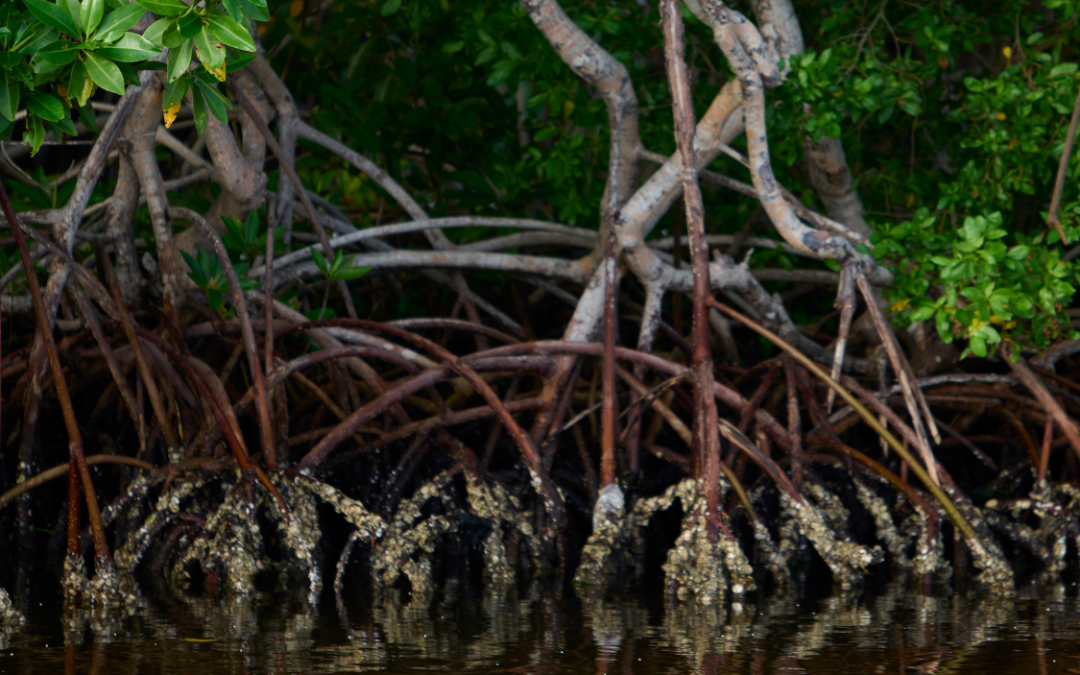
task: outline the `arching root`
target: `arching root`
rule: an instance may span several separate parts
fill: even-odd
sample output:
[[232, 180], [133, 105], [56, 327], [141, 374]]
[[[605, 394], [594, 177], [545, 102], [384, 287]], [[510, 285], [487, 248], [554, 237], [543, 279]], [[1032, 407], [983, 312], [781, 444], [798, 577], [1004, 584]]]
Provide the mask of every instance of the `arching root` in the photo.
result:
[[826, 519], [846, 523], [846, 510], [842, 513], [836, 510], [839, 500], [830, 499], [826, 490], [807, 484], [807, 496], [817, 496], [822, 504], [821, 508], [808, 501], [799, 505], [785, 493], [780, 491], [781, 505], [785, 512], [790, 514], [799, 533], [811, 542], [815, 549], [832, 571], [834, 583], [846, 590], [859, 583], [863, 570], [883, 559], [883, 553], [879, 547], [868, 548], [851, 542], [841, 533], [840, 538]]
[[[412, 587], [413, 600], [425, 603], [435, 590], [431, 574], [431, 559], [441, 536], [458, 530], [461, 518], [466, 512], [459, 507], [446, 489], [456, 472], [452, 470], [440, 474], [417, 490], [410, 498], [403, 500], [385, 534], [372, 553], [372, 573], [378, 587], [386, 589], [402, 575], [407, 577]], [[527, 542], [535, 562], [541, 550], [540, 542], [531, 525], [529, 512], [522, 512], [518, 500], [498, 486], [488, 486], [477, 481], [466, 480], [470, 516], [486, 519], [492, 529], [484, 540], [483, 551], [486, 575], [496, 584], [507, 584], [514, 580], [514, 569], [503, 539], [503, 527]], [[423, 510], [431, 500], [438, 500], [441, 512], [425, 516]]]

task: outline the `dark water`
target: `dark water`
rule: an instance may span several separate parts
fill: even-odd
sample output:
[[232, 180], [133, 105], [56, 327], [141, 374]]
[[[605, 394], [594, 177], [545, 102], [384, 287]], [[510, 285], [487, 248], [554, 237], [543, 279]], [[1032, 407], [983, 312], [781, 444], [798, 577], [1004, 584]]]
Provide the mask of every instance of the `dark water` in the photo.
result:
[[713, 609], [626, 597], [589, 600], [570, 590], [561, 598], [551, 591], [468, 597], [456, 594], [422, 610], [387, 601], [378, 606], [359, 592], [336, 606], [331, 593], [315, 611], [294, 600], [264, 594], [245, 601], [182, 599], [150, 602], [141, 609], [105, 615], [62, 611], [53, 603], [44, 603], [31, 612], [29, 625], [18, 633], [0, 634], [0, 673], [116, 673], [208, 675], [223, 673], [415, 673], [421, 672], [604, 675], [655, 675], [673, 673], [812, 673], [831, 674], [926, 673], [1080, 675], [1080, 604], [1076, 587], [1058, 587], [1004, 601], [973, 598], [922, 596], [892, 585], [871, 595], [798, 602], [784, 598]]

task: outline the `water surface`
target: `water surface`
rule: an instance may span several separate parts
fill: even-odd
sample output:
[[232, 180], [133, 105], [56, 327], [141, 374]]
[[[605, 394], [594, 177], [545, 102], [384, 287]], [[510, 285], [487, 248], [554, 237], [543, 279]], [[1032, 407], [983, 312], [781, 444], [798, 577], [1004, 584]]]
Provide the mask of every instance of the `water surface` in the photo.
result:
[[576, 592], [529, 591], [471, 596], [452, 590], [430, 607], [412, 607], [390, 599], [378, 603], [359, 591], [335, 603], [331, 592], [315, 610], [293, 599], [263, 593], [245, 601], [185, 598], [150, 601], [143, 607], [122, 613], [64, 612], [53, 602], [43, 602], [31, 611], [27, 628], [0, 636], [0, 673], [117, 673], [207, 675], [234, 673], [418, 673], [652, 675], [675, 673], [819, 674], [936, 673], [1080, 675], [1080, 604], [1075, 587], [1058, 586], [1005, 601], [974, 597], [918, 595], [899, 584], [857, 596], [798, 601], [783, 597], [721, 608], [708, 608], [629, 596], [590, 599]]

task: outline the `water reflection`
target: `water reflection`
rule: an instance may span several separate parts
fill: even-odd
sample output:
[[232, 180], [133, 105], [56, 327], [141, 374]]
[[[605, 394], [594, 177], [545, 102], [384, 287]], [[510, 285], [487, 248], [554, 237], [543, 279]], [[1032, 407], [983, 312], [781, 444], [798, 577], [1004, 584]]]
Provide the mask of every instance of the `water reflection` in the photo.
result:
[[1036, 596], [1004, 600], [916, 595], [898, 583], [873, 594], [837, 596], [818, 601], [777, 598], [757, 604], [703, 607], [695, 604], [673, 604], [548, 589], [489, 588], [472, 590], [452, 586], [431, 606], [409, 605], [393, 593], [374, 599], [359, 591], [311, 611], [304, 601], [260, 594], [244, 600], [176, 599], [152, 602], [125, 613], [51, 612], [47, 606], [31, 613], [29, 628], [11, 635], [0, 651], [1, 673], [288, 673], [421, 672], [634, 675], [681, 673], [811, 674], [916, 673], [1016, 673], [1080, 675], [1080, 604], [1074, 588], [1053, 587]]

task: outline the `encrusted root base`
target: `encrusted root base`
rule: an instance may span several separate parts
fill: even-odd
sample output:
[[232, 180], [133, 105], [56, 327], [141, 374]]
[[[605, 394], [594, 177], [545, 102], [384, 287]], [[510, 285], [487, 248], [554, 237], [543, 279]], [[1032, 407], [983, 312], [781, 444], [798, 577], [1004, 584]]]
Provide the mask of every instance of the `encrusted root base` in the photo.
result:
[[9, 596], [3, 588], [0, 588], [0, 627], [19, 627], [25, 624], [25, 619], [21, 612], [16, 609], [11, 601]]
[[594, 507], [593, 520], [593, 530], [582, 551], [582, 558], [574, 578], [574, 582], [590, 585], [601, 584], [606, 564], [611, 554], [618, 550], [625, 539], [623, 530], [625, 525], [624, 512], [625, 500], [622, 490], [614, 483], [602, 489]]
[[707, 605], [722, 602], [728, 590], [736, 598], [756, 588], [752, 576], [753, 571], [736, 540], [720, 536], [717, 541], [711, 541], [707, 531], [706, 516], [706, 499], [701, 489], [702, 481], [690, 480], [679, 483], [679, 497], [683, 502], [685, 513], [682, 531], [663, 566], [667, 587], [673, 591], [680, 600], [686, 600], [692, 592], [699, 603]]
[[76, 605], [104, 609], [141, 606], [142, 600], [135, 591], [133, 582], [127, 574], [118, 574], [114, 571], [103, 572], [98, 571], [92, 579], [88, 578], [83, 557], [76, 555], [68, 555], [65, 560], [61, 583], [65, 604], [71, 606]]

